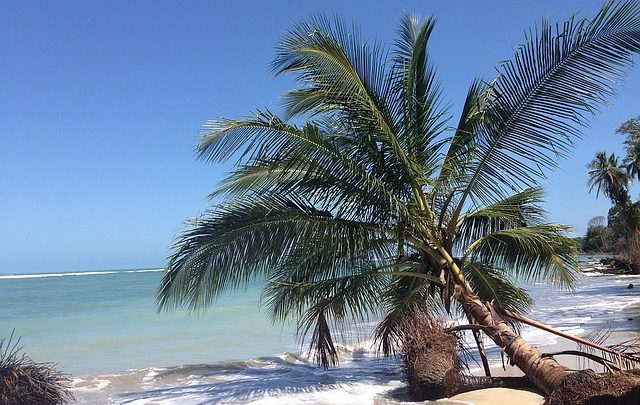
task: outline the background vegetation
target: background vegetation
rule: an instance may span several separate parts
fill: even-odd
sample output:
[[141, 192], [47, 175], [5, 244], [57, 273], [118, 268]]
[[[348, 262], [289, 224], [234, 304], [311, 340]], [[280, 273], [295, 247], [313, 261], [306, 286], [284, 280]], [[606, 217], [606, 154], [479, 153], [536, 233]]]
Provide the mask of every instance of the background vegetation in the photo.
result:
[[640, 227], [640, 201], [632, 201], [629, 191], [629, 184], [640, 179], [640, 115], [621, 124], [616, 132], [624, 137], [625, 156], [621, 159], [613, 153], [609, 154], [605, 151], [598, 152], [592, 161], [587, 165], [589, 180], [590, 191], [595, 191], [597, 197], [601, 194], [610, 199], [612, 204], [606, 218], [602, 216], [594, 217], [589, 221], [587, 231], [584, 237], [579, 239], [583, 251], [589, 253], [606, 253], [622, 255], [640, 264], [640, 240], [638, 236]]

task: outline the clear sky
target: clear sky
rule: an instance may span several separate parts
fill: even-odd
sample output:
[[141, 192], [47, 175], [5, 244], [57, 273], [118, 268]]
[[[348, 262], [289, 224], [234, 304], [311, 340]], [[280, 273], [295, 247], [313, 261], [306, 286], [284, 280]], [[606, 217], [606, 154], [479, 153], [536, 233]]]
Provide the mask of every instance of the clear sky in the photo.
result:
[[[546, 15], [553, 20], [565, 20], [570, 14], [593, 15], [602, 1], [312, 1], [54, 1], [0, 0], [0, 273], [48, 272], [164, 266], [174, 236], [181, 230], [183, 221], [200, 213], [208, 204], [207, 195], [230, 168], [226, 165], [208, 165], [195, 160], [193, 151], [201, 125], [208, 119], [243, 116], [259, 107], [279, 111], [279, 94], [293, 86], [290, 77], [273, 77], [269, 68], [279, 36], [295, 21], [319, 13], [341, 16], [358, 23], [365, 36], [385, 43], [392, 39], [400, 17], [406, 12], [439, 17], [430, 48], [455, 117], [473, 77], [493, 78], [496, 62], [511, 58], [515, 46], [524, 41], [524, 31]], [[619, 151], [622, 138], [614, 133], [619, 123], [640, 114], [640, 68], [634, 70], [617, 97], [595, 117], [569, 160], [561, 162], [561, 169], [549, 175], [547, 208], [553, 221], [574, 225], [580, 235], [593, 215], [606, 215], [609, 203], [587, 193], [585, 166], [597, 150]]]

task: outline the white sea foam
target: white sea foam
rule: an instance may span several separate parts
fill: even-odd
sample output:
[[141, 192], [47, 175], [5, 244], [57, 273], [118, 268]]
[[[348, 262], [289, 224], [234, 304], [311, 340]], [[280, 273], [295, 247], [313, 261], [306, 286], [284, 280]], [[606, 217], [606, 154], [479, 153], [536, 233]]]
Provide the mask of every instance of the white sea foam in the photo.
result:
[[111, 384], [111, 381], [107, 379], [103, 379], [96, 377], [85, 380], [80, 378], [73, 378], [71, 385], [71, 392], [97, 392], [102, 390]]
[[54, 277], [77, 276], [103, 275], [116, 274], [137, 273], [160, 272], [165, 269], [145, 269], [143, 270], [126, 270], [104, 271], [71, 272], [63, 273], [51, 273], [29, 274], [0, 275], [0, 279], [26, 279], [41, 278]]

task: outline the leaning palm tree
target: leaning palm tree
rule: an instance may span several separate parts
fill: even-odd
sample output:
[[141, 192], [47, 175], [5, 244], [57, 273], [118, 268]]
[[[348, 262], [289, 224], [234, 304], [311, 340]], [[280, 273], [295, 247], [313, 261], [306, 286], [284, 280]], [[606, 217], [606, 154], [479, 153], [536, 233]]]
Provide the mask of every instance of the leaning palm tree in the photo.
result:
[[516, 314], [524, 312], [532, 301], [514, 279], [540, 279], [567, 286], [575, 280], [574, 243], [565, 236], [566, 226], [548, 223], [540, 206], [543, 194], [536, 182], [568, 152], [588, 116], [615, 91], [613, 86], [627, 73], [633, 53], [640, 51], [640, 5], [636, 0], [617, 4], [607, 3], [592, 21], [572, 19], [558, 26], [543, 22], [517, 51], [513, 60], [500, 65], [498, 77], [489, 82], [478, 79], [471, 84], [458, 124], [450, 124], [427, 47], [435, 22], [407, 16], [400, 22], [397, 40], [389, 51], [362, 38], [353, 26], [319, 17], [295, 25], [282, 39], [273, 65], [276, 74], [293, 73], [301, 86], [285, 94], [282, 117], [265, 110], [243, 120], [224, 119], [208, 123], [198, 146], [199, 157], [206, 161], [238, 160], [234, 170], [211, 196], [222, 199], [179, 236], [157, 294], [160, 309], [184, 307], [196, 310], [210, 306], [223, 291], [262, 278], [268, 279], [263, 296], [276, 320], [297, 319], [302, 335], [309, 333], [319, 360], [325, 367], [335, 363], [334, 331], [369, 318], [381, 320], [374, 334], [387, 354], [395, 347], [403, 320], [416, 308], [431, 313], [459, 308], [477, 328], [487, 334], [538, 387], [549, 393], [568, 372], [551, 358], [544, 357], [514, 331], [509, 321], [527, 319]]

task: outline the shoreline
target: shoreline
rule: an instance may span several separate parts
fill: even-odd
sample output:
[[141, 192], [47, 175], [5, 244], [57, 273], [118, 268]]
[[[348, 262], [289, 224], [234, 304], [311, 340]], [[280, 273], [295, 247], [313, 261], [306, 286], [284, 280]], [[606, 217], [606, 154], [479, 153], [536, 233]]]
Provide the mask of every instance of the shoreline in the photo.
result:
[[[207, 364], [186, 364], [181, 366], [132, 369], [117, 374], [99, 375], [74, 379], [74, 393], [80, 404], [117, 404], [134, 399], [136, 404], [155, 404], [159, 401], [165, 404], [232, 403], [263, 405], [293, 403], [408, 405], [414, 403], [409, 400], [399, 361], [376, 358], [370, 351], [367, 341], [363, 340], [358, 344], [345, 346], [339, 369], [324, 370], [308, 362], [305, 355], [294, 351], [266, 357], [249, 357], [239, 361], [207, 361], [205, 352], [200, 358]], [[606, 342], [612, 344], [638, 336], [636, 327], [640, 319], [640, 288], [626, 290], [629, 276], [592, 274], [584, 276], [576, 291], [570, 293], [533, 284], [529, 286], [538, 299], [531, 317], [572, 334], [584, 337], [592, 330], [609, 324], [615, 329]], [[543, 397], [531, 391], [507, 389], [488, 389], [475, 391], [425, 404], [493, 404], [538, 405]], [[544, 352], [575, 349], [577, 344], [546, 332], [525, 328], [522, 332], [525, 339]], [[493, 347], [490, 357], [492, 376], [515, 376], [523, 374], [517, 368], [507, 365], [504, 371], [499, 363], [499, 351]], [[556, 359], [570, 368], [581, 368], [574, 356], [560, 356]], [[248, 336], [234, 335], [238, 344], [247, 342]], [[640, 285], [640, 276], [631, 281]], [[483, 375], [479, 366], [476, 372]]]
[[[190, 365], [167, 368], [154, 368], [135, 370], [128, 374], [110, 375], [115, 379], [111, 380], [105, 375], [76, 381], [74, 394], [79, 394], [79, 403], [101, 403], [84, 395], [99, 392], [122, 395], [142, 394], [140, 390], [147, 380], [152, 393], [175, 390], [189, 390], [188, 386], [194, 384], [194, 393], [205, 392], [208, 386], [220, 383], [203, 382], [200, 378], [184, 386], [185, 381], [178, 377], [183, 370], [184, 374], [204, 376], [222, 369], [232, 371], [227, 378], [236, 378], [237, 368], [246, 366], [250, 369], [271, 368], [283, 363], [301, 368], [302, 373], [327, 375], [320, 380], [339, 374], [349, 375], [353, 372], [348, 362], [362, 362], [359, 367], [365, 368], [387, 361], [374, 358], [366, 360], [359, 353], [361, 346], [355, 346], [351, 349], [344, 349], [345, 358], [342, 363], [342, 369], [322, 370], [288, 353], [281, 355], [282, 360], [270, 364], [268, 358], [246, 360], [242, 362]], [[358, 379], [334, 382], [335, 386], [322, 393], [316, 393], [313, 399], [298, 398], [296, 403], [308, 402], [315, 403], [317, 397], [323, 398], [317, 403], [330, 404], [336, 403], [347, 404], [369, 403], [377, 405], [409, 405], [417, 403], [410, 400], [404, 379], [399, 369], [395, 368], [396, 375], [391, 376], [388, 381], [372, 386], [361, 386], [362, 382]], [[529, 389], [489, 388], [469, 392], [438, 400], [419, 402], [423, 404], [444, 405], [540, 405], [545, 398], [541, 393]], [[275, 404], [289, 399], [291, 389], [279, 389], [276, 384], [270, 388], [256, 389], [247, 393], [233, 393], [220, 403]], [[539, 350], [544, 353], [575, 349], [577, 344], [559, 337], [556, 343], [538, 346]], [[522, 376], [523, 374], [517, 367], [506, 364], [504, 370], [500, 364], [492, 363], [491, 368], [492, 376]], [[636, 337], [640, 337], [640, 333], [629, 330], [613, 331], [605, 344], [614, 344]], [[572, 369], [581, 369], [576, 356], [558, 356], [557, 361]], [[155, 378], [165, 384], [164, 388], [154, 387], [151, 383]], [[182, 404], [184, 397], [178, 397], [175, 401], [169, 400], [162, 403], [173, 404]], [[307, 387], [306, 382], [288, 381], [288, 385]], [[143, 394], [140, 399], [140, 404], [154, 404], [153, 400], [145, 402], [149, 397]], [[313, 393], [313, 388], [299, 388], [299, 394]], [[339, 400], [342, 390], [349, 390], [348, 396]], [[482, 370], [478, 367], [474, 375], [483, 375]], [[297, 375], [294, 379], [303, 379], [310, 376]], [[585, 329], [581, 336], [588, 334], [591, 329]], [[597, 365], [592, 362], [589, 368], [593, 368]], [[241, 382], [236, 381], [232, 386]]]

